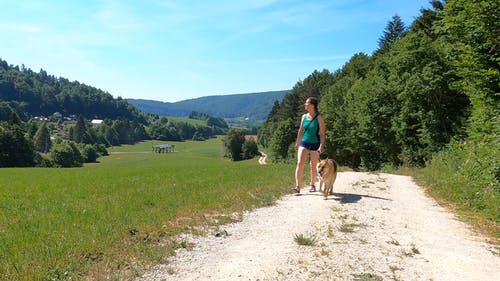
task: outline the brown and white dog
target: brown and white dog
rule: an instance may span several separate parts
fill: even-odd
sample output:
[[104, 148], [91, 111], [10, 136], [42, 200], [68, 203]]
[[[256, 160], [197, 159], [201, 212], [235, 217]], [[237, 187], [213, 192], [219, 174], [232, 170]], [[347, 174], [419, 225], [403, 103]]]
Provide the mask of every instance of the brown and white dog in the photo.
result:
[[322, 159], [317, 165], [318, 177], [320, 181], [319, 188], [319, 192], [323, 192], [325, 201], [327, 198], [327, 196], [333, 194], [333, 186], [336, 179], [337, 174], [338, 166], [335, 160], [331, 159]]

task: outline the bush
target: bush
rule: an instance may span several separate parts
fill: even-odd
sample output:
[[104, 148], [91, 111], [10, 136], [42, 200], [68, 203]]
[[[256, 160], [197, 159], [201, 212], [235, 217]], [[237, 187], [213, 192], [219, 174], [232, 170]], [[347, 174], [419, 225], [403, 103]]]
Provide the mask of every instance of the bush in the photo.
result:
[[480, 212], [489, 219], [498, 223], [500, 222], [500, 214], [497, 209], [500, 204], [500, 179], [498, 173], [498, 168], [500, 165], [500, 150], [496, 144], [466, 141], [460, 142], [454, 142], [446, 149], [436, 154], [431, 161], [425, 168], [421, 170], [418, 176], [421, 180], [425, 181], [430, 188], [430, 192], [456, 204], [460, 208], [466, 210], [472, 210]]
[[225, 157], [229, 158], [233, 161], [237, 161], [242, 160], [242, 148], [243, 144], [245, 141], [245, 131], [242, 129], [233, 128], [228, 131], [228, 132], [226, 136], [223, 140], [223, 144], [225, 149]]
[[20, 125], [4, 122], [0, 122], [0, 167], [29, 167], [34, 165], [34, 158], [36, 153], [34, 151], [33, 143], [25, 137], [25, 133]]
[[79, 167], [83, 166], [84, 158], [82, 154], [78, 148], [76, 143], [72, 141], [64, 141], [53, 146], [51, 153], [52, 158], [56, 167]]
[[260, 155], [257, 144], [253, 139], [246, 139], [243, 144], [242, 147], [242, 158], [245, 159], [250, 159], [256, 156]]
[[272, 134], [269, 146], [271, 150], [271, 156], [274, 162], [285, 162], [289, 157], [293, 156], [294, 152], [290, 156], [290, 148], [291, 143], [294, 147], [294, 142], [296, 137], [296, 133], [294, 131], [294, 125], [292, 119], [287, 119], [287, 120], [279, 122], [277, 127]]
[[99, 155], [100, 156], [106, 156], [110, 154], [108, 152], [105, 145], [103, 144], [94, 144], [94, 147]]
[[195, 132], [192, 138], [193, 141], [204, 141], [206, 140], [201, 133], [197, 131], [198, 132]]
[[36, 153], [34, 158], [35, 166], [38, 167], [54, 167], [55, 165], [54, 161], [51, 159], [50, 155], [46, 154]]
[[96, 162], [98, 157], [99, 157], [99, 153], [98, 153], [96, 148], [95, 145], [89, 144], [84, 144], [81, 150], [84, 158], [85, 163], [92, 163]]

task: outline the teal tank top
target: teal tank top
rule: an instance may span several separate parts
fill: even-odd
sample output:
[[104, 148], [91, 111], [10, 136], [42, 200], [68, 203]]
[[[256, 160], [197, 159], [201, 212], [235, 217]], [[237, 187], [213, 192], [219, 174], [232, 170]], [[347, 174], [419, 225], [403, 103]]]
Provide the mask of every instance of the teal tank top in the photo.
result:
[[313, 120], [307, 120], [307, 115], [304, 115], [303, 120], [303, 128], [304, 132], [301, 141], [309, 143], [320, 143], [319, 134], [319, 125], [318, 118], [314, 118]]

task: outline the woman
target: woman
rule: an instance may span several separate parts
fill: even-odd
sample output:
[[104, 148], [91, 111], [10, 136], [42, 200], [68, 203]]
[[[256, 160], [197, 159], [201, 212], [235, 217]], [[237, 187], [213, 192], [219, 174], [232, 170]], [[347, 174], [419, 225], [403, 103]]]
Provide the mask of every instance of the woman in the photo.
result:
[[318, 111], [318, 99], [314, 97], [309, 97], [304, 104], [305, 109], [308, 112], [302, 116], [300, 127], [298, 131], [295, 146], [298, 154], [297, 157], [297, 164], [295, 173], [296, 187], [292, 189], [295, 193], [300, 193], [300, 189], [302, 184], [303, 171], [307, 157], [309, 154], [310, 162], [310, 181], [311, 187], [310, 192], [315, 192], [316, 190], [315, 186], [317, 171], [316, 166], [319, 160], [319, 155], [324, 151], [325, 137], [325, 123], [323, 118]]

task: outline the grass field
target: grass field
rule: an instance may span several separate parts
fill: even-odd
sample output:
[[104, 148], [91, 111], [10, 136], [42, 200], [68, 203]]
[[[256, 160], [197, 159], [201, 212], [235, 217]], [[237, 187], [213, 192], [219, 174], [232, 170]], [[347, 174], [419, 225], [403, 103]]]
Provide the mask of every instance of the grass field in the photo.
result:
[[119, 279], [139, 273], [144, 266], [164, 261], [172, 248], [185, 246], [181, 243], [171, 243], [171, 248], [157, 245], [190, 226], [206, 222], [206, 217], [229, 214], [273, 203], [293, 185], [293, 165], [258, 165], [257, 159], [239, 162], [232, 162], [222, 158], [222, 147], [220, 138], [202, 142], [187, 142], [175, 143], [176, 152], [157, 155], [151, 152], [151, 146], [160, 142], [144, 142], [131, 146], [114, 147], [109, 149], [110, 155], [99, 159], [99, 163], [86, 165], [82, 168], [59, 169], [53, 168], [16, 168], [0, 169], [0, 280], [42, 280]]

